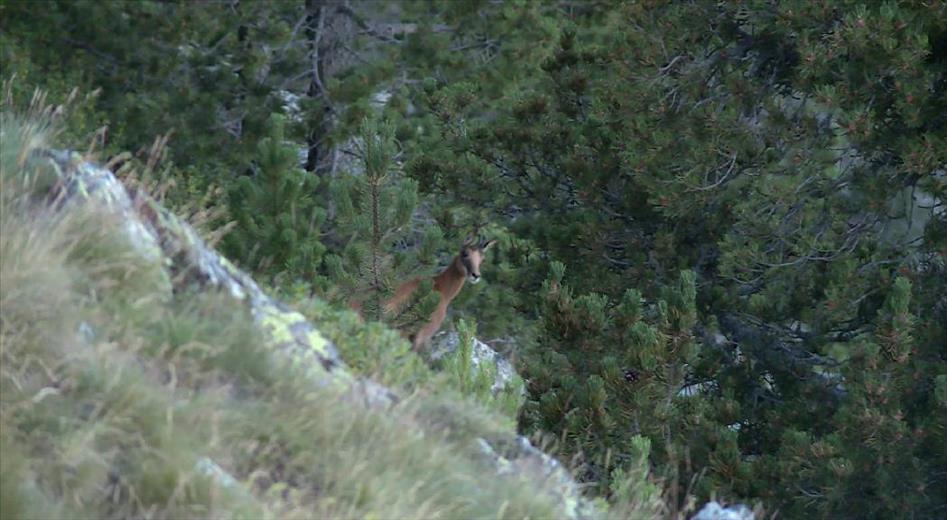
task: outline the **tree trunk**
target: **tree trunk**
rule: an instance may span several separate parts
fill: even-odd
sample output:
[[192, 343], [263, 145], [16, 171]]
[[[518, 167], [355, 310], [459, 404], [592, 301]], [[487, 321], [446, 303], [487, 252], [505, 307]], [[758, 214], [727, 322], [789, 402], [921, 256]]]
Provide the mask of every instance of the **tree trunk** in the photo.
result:
[[338, 110], [326, 89], [326, 80], [347, 66], [343, 57], [344, 45], [355, 37], [355, 25], [348, 16], [343, 15], [342, 9], [350, 10], [349, 0], [306, 0], [306, 35], [309, 46], [310, 64], [310, 80], [306, 95], [319, 102], [321, 113], [312, 118], [313, 124], [307, 136], [308, 153], [305, 169], [309, 172], [321, 175], [333, 173], [335, 162], [335, 151], [328, 137], [333, 127]]

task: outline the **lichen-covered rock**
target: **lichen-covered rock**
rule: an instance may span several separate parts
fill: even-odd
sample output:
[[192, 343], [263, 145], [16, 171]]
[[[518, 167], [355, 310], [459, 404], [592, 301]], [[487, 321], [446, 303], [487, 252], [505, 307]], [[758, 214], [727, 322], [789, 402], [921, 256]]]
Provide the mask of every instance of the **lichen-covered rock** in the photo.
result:
[[[221, 289], [236, 300], [245, 304], [269, 339], [271, 348], [285, 355], [289, 362], [312, 376], [313, 381], [320, 385], [361, 386], [345, 368], [334, 345], [300, 314], [265, 294], [250, 276], [238, 269], [206, 244], [192, 227], [146, 195], [140, 193], [130, 196], [123, 185], [109, 170], [84, 160], [76, 153], [57, 151], [45, 151], [36, 155], [36, 160], [51, 162], [60, 179], [54, 198], [62, 211], [70, 211], [92, 206], [98, 210], [113, 214], [121, 221], [125, 237], [144, 260], [160, 265], [167, 292], [204, 287]], [[379, 392], [374, 388], [370, 393], [377, 398]]]
[[[496, 375], [491, 390], [495, 395], [512, 386], [517, 375], [511, 363], [489, 346], [478, 339], [474, 338], [471, 353], [471, 363], [473, 367], [489, 366], [494, 368]], [[457, 351], [459, 344], [459, 334], [455, 331], [441, 332], [433, 338], [430, 350], [430, 356], [432, 360], [438, 360]]]
[[698, 513], [691, 518], [691, 520], [754, 520], [755, 514], [751, 509], [744, 505], [740, 504], [724, 507], [715, 501], [711, 501], [706, 504]]
[[90, 207], [116, 216], [121, 225], [125, 240], [138, 252], [142, 260], [155, 263], [163, 268], [158, 270], [163, 274], [159, 290], [170, 296], [171, 288], [171, 280], [165, 268], [171, 263], [164, 257], [153, 232], [137, 215], [135, 204], [123, 186], [108, 169], [101, 168], [83, 160], [79, 154], [72, 152], [45, 150], [35, 155], [34, 160], [43, 161], [52, 167], [59, 179], [54, 194], [54, 201], [57, 209], [64, 212]]

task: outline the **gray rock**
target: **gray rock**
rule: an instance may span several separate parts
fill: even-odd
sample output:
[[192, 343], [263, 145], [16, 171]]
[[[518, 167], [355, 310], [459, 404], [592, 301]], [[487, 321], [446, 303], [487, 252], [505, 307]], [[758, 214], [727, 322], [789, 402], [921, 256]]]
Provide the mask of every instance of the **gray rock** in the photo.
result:
[[[533, 446], [529, 440], [521, 436], [516, 436], [514, 441], [509, 444], [496, 441], [490, 442], [482, 438], [476, 439], [481, 453], [494, 467], [498, 475], [518, 474], [527, 475], [536, 480], [545, 482], [553, 491], [558, 499], [566, 518], [583, 520], [597, 518], [601, 516], [594, 504], [582, 496], [580, 486], [573, 478], [570, 473], [559, 461]], [[493, 445], [499, 445], [499, 449]]]
[[754, 520], [755, 514], [751, 509], [744, 505], [740, 504], [724, 507], [714, 500], [706, 504], [697, 514], [691, 517], [691, 520]]
[[[496, 375], [491, 391], [495, 395], [512, 386], [517, 375], [511, 363], [489, 346], [478, 339], [474, 337], [471, 359], [472, 367], [490, 366], [494, 368]], [[430, 355], [431, 360], [438, 360], [457, 351], [459, 344], [459, 334], [455, 331], [444, 331], [434, 336], [431, 344]]]

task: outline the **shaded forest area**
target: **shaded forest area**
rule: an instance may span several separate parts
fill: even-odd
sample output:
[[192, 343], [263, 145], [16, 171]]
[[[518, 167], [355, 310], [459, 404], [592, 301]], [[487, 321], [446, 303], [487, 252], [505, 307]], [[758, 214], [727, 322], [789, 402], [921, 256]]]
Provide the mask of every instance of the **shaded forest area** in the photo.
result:
[[[453, 316], [476, 324], [478, 337], [510, 356], [526, 383], [526, 399], [518, 414], [519, 433], [545, 439], [597, 497], [619, 495], [648, 438], [651, 473], [667, 486], [671, 502], [715, 496], [755, 503], [786, 518], [944, 518], [947, 506], [947, 2], [705, 1], [378, 1], [25, 2], [10, 0], [0, 5], [0, 57], [12, 97], [26, 103], [38, 86], [57, 104], [70, 100], [62, 138], [122, 172], [143, 171], [168, 206], [191, 217], [227, 256], [288, 299], [320, 298], [344, 309], [351, 294], [363, 295], [369, 317], [402, 279], [443, 266], [471, 231], [498, 240], [483, 264], [484, 283], [466, 287], [451, 305]], [[393, 325], [415, 322], [436, 304], [436, 296], [422, 298]]]

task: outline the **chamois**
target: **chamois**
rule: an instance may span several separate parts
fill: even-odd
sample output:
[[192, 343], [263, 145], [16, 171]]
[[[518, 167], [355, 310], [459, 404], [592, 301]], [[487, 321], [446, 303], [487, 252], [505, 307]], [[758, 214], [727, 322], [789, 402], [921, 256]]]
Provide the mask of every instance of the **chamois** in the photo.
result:
[[[424, 325], [413, 335], [412, 342], [413, 348], [417, 351], [428, 342], [440, 328], [446, 316], [448, 306], [461, 290], [466, 280], [476, 284], [481, 279], [480, 265], [484, 257], [484, 252], [494, 244], [494, 240], [479, 243], [475, 245], [469, 236], [460, 250], [445, 270], [433, 277], [434, 289], [441, 294], [438, 305]], [[383, 308], [386, 313], [391, 314], [398, 312], [410, 299], [411, 295], [417, 290], [424, 278], [418, 277], [401, 284], [390, 298], [383, 303]]]

